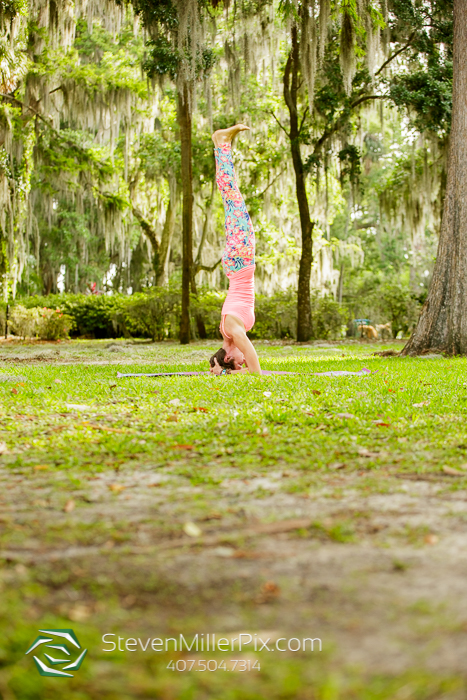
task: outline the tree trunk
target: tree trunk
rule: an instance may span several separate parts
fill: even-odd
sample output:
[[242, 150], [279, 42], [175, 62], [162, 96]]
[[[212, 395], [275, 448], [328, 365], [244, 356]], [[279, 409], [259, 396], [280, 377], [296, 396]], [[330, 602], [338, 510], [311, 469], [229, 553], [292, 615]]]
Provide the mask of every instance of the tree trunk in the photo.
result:
[[[194, 265], [192, 269], [192, 278], [191, 289], [193, 294], [197, 295], [196, 274], [202, 269], [206, 269], [206, 266], [201, 266], [201, 257], [207, 235], [216, 187], [214, 179], [213, 181], [210, 198], [206, 206], [202, 233]], [[198, 334], [200, 339], [207, 339], [207, 333], [203, 315], [198, 309], [195, 316]]]
[[190, 286], [192, 278], [192, 268], [193, 264], [192, 253], [193, 196], [192, 187], [192, 126], [191, 111], [190, 86], [186, 81], [178, 92], [178, 122], [180, 131], [181, 147], [181, 173], [183, 198], [182, 229], [183, 250], [182, 261], [182, 304], [180, 330], [180, 344], [188, 344], [190, 340], [190, 318], [189, 314], [190, 292]]
[[156, 276], [156, 286], [163, 286], [167, 284], [168, 280], [168, 266], [171, 244], [175, 226], [176, 208], [177, 204], [176, 199], [176, 189], [177, 187], [175, 175], [169, 172], [169, 201], [166, 212], [166, 216], [162, 233], [158, 257], [158, 268]]
[[299, 269], [297, 305], [297, 340], [302, 342], [311, 339], [312, 329], [310, 293], [311, 266], [313, 261], [312, 246], [312, 235], [314, 224], [311, 220], [305, 182], [305, 176], [300, 146], [300, 130], [297, 103], [298, 98], [299, 52], [299, 44], [296, 25], [292, 29], [292, 45], [284, 73], [283, 83], [284, 91], [284, 98], [289, 111], [290, 119], [290, 130], [288, 134], [290, 142], [296, 185], [296, 193], [300, 219], [302, 244], [302, 250]]
[[[200, 265], [203, 250], [206, 239], [210, 221], [211, 217], [212, 207], [213, 207], [216, 189], [217, 189], [215, 180], [213, 180], [211, 194], [206, 206], [202, 233], [196, 256], [195, 262], [195, 266]], [[199, 270], [195, 270], [195, 274]]]
[[339, 304], [342, 304], [343, 290], [344, 268], [344, 262], [341, 262], [340, 267], [339, 281], [338, 288], [338, 300]]
[[141, 211], [137, 207], [133, 206], [132, 208], [132, 212], [140, 225], [144, 233], [150, 241], [153, 254], [152, 262], [155, 276], [157, 278], [159, 267], [159, 257], [160, 245], [155, 231], [150, 222], [146, 219]]
[[449, 149], [446, 191], [437, 257], [429, 292], [414, 333], [403, 350], [401, 355], [417, 355], [429, 352], [442, 352], [452, 355], [467, 355], [467, 349], [467, 0], [454, 0], [453, 95], [452, 123]]

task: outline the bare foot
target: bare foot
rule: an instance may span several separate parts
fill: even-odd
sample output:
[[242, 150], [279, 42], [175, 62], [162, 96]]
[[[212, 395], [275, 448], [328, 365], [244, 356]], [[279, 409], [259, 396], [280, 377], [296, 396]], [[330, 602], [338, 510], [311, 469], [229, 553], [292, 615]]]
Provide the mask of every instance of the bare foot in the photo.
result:
[[250, 127], [242, 124], [237, 124], [233, 126], [226, 129], [222, 129], [215, 131], [212, 135], [212, 139], [216, 147], [226, 144], [231, 143], [236, 135], [240, 132], [246, 130], [250, 130]]

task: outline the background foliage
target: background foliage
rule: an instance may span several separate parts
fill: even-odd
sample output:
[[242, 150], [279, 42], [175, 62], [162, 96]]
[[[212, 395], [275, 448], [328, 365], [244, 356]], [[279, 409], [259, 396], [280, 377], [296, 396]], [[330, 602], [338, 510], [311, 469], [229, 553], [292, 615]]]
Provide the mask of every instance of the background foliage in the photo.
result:
[[[202, 312], [209, 337], [215, 335], [217, 300], [228, 285], [218, 264], [223, 246], [223, 209], [215, 188], [211, 131], [242, 120], [254, 127], [237, 145], [236, 168], [257, 233], [257, 294], [270, 296], [269, 313], [278, 315], [275, 331], [264, 320], [259, 302], [255, 335], [294, 335], [293, 296], [297, 287], [301, 237], [282, 80], [290, 45], [290, 28], [296, 25], [300, 43], [299, 89], [300, 139], [313, 232], [312, 290], [330, 300], [320, 303], [319, 318], [334, 316], [331, 335], [337, 333], [338, 317], [331, 300], [343, 305], [342, 318], [352, 315], [392, 324], [393, 331], [409, 331], [430, 281], [439, 230], [451, 112], [452, 54], [452, 4], [443, 0], [421, 4], [407, 0], [379, 4], [290, 2], [264, 1], [255, 3], [187, 2], [86, 3], [67, 8], [43, 1], [2, 4], [0, 30], [11, 48], [2, 48], [0, 114], [0, 281], [3, 300], [26, 300], [29, 295], [81, 294], [93, 285], [107, 295], [146, 293], [127, 306], [125, 325], [136, 333], [128, 314], [142, 303], [151, 318], [137, 333], [158, 336], [176, 333], [177, 301], [170, 296], [180, 286], [182, 250], [180, 144], [177, 117], [177, 92], [183, 71], [193, 79], [193, 190], [194, 198], [192, 314]], [[75, 311], [75, 333], [107, 336], [115, 331], [117, 301], [84, 302]], [[180, 49], [180, 37], [199, 53], [190, 55]], [[324, 337], [329, 333], [318, 320], [312, 333]], [[404, 300], [402, 315], [392, 307], [394, 298]], [[381, 295], [385, 307], [376, 298], [387, 285], [396, 292]], [[98, 309], [100, 321], [90, 321], [91, 309]], [[55, 303], [66, 309], [68, 296]], [[156, 335], [154, 314], [161, 315]], [[197, 288], [211, 289], [198, 297]]]

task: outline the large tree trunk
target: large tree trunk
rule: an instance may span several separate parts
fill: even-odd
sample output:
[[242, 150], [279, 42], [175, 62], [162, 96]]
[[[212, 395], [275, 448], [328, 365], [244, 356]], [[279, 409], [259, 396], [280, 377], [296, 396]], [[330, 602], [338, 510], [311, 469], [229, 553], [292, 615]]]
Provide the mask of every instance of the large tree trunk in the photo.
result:
[[296, 183], [296, 193], [300, 219], [302, 244], [302, 250], [299, 269], [297, 305], [297, 341], [308, 341], [312, 334], [312, 327], [310, 297], [311, 266], [313, 261], [312, 246], [312, 235], [314, 224], [310, 217], [309, 206], [305, 183], [305, 176], [300, 146], [300, 130], [297, 103], [298, 96], [299, 54], [299, 44], [296, 25], [292, 29], [292, 45], [284, 73], [283, 83], [285, 101], [289, 111], [290, 119], [290, 127], [289, 136]]
[[159, 253], [160, 245], [155, 230], [151, 224], [137, 207], [133, 205], [132, 212], [150, 242], [153, 254], [153, 266], [155, 277], [157, 277], [159, 266]]
[[424, 305], [415, 331], [402, 352], [403, 355], [416, 355], [431, 352], [444, 352], [451, 355], [467, 355], [467, 0], [454, 0], [453, 96], [453, 104], [446, 191], [438, 251], [432, 281], [427, 299]]
[[[216, 184], [214, 180], [213, 181], [210, 198], [206, 206], [202, 233], [194, 265], [192, 271], [192, 280], [191, 289], [193, 294], [197, 295], [196, 274], [202, 269], [210, 269], [201, 264], [202, 253], [206, 239], [209, 226], [209, 223], [216, 189]], [[198, 334], [201, 339], [207, 339], [207, 333], [203, 314], [198, 310], [195, 316]]]
[[182, 303], [180, 333], [180, 344], [188, 344], [190, 340], [190, 318], [189, 314], [190, 288], [193, 262], [192, 255], [193, 194], [192, 189], [192, 126], [191, 111], [190, 88], [189, 84], [185, 82], [178, 92], [178, 122], [180, 131], [181, 147], [181, 171], [183, 202], [182, 225], [183, 252], [182, 259]]
[[166, 284], [168, 280], [168, 265], [171, 243], [174, 231], [176, 212], [176, 180], [173, 174], [169, 172], [169, 200], [166, 212], [166, 216], [160, 242], [157, 237], [155, 229], [136, 206], [132, 206], [132, 212], [150, 242], [153, 254], [152, 259], [156, 286], [162, 286]]
[[168, 280], [168, 266], [170, 254], [171, 244], [175, 226], [176, 210], [177, 202], [176, 200], [177, 196], [176, 191], [177, 187], [175, 175], [169, 172], [169, 201], [166, 212], [166, 216], [162, 233], [160, 245], [158, 253], [158, 268], [156, 278], [156, 286], [163, 286], [167, 284]]
[[215, 195], [217, 189], [215, 179], [212, 183], [211, 193], [208, 201], [206, 205], [202, 233], [196, 256], [195, 261], [195, 270], [194, 275], [197, 271], [196, 266], [200, 265], [201, 263], [202, 254], [208, 231]]

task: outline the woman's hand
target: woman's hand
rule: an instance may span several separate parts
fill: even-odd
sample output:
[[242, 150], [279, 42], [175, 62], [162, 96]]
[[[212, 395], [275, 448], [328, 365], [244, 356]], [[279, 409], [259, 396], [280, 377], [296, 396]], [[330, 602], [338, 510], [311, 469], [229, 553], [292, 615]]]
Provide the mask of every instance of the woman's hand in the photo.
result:
[[222, 372], [222, 368], [219, 364], [216, 358], [214, 358], [214, 366], [210, 368], [210, 370], [211, 374], [219, 376], [221, 373]]

